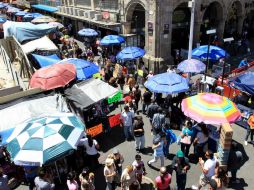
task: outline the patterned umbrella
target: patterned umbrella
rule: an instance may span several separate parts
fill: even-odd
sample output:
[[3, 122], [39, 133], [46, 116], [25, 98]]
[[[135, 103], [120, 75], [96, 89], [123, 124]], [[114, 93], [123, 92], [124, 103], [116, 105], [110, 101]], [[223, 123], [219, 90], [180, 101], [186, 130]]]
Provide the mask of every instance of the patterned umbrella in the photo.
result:
[[185, 60], [178, 64], [177, 69], [181, 71], [181, 72], [188, 73], [199, 73], [205, 71], [206, 67], [206, 65], [202, 62], [198, 60], [194, 59], [187, 59], [189, 60]]
[[227, 98], [216, 94], [210, 93], [200, 93], [200, 94], [187, 98], [182, 101], [182, 110], [186, 116], [187, 116], [193, 119], [198, 122], [203, 122], [207, 124], [215, 124], [220, 125], [226, 123], [233, 123], [238, 120], [241, 116], [240, 112], [234, 103]]
[[88, 37], [98, 36], [98, 32], [97, 32], [93, 29], [87, 28], [83, 28], [85, 29], [82, 29], [78, 31], [78, 35]]
[[82, 137], [85, 126], [75, 115], [66, 113], [61, 113], [53, 116], [43, 117], [34, 118], [20, 125], [15, 128], [12, 134], [8, 139], [7, 149], [10, 154], [12, 161], [17, 165], [25, 165], [40, 166], [46, 163], [57, 160], [59, 158], [69, 154], [72, 150], [77, 148], [77, 145], [81, 137]]

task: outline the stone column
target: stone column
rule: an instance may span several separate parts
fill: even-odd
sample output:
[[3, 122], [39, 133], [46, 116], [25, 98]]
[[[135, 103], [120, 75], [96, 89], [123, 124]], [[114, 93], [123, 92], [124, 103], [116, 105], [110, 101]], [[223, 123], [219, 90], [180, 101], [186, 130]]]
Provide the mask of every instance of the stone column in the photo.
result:
[[91, 0], [91, 10], [95, 10], [95, 4], [94, 0]]
[[240, 35], [242, 32], [244, 19], [244, 15], [239, 15], [238, 17], [237, 30], [237, 31]]
[[131, 32], [131, 22], [125, 22], [123, 23], [122, 24], [122, 28], [123, 34], [130, 34]]
[[219, 22], [217, 30], [218, 38], [221, 39], [223, 38], [225, 25], [226, 19], [224, 18], [222, 18]]

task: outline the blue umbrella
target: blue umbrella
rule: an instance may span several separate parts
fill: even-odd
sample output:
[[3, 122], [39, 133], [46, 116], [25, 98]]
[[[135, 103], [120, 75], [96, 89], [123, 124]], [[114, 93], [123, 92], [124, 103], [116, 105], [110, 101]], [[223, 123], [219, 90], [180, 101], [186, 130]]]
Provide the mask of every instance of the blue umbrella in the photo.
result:
[[144, 83], [145, 87], [149, 89], [151, 91], [157, 93], [174, 94], [188, 91], [189, 88], [188, 84], [188, 80], [179, 75], [175, 73], [161, 73], [163, 74], [158, 74], [148, 79], [149, 80]]
[[99, 33], [94, 30], [89, 28], [83, 28], [85, 29], [80, 29], [82, 30], [78, 31], [78, 35], [82, 36], [89, 37], [97, 36], [98, 34]]
[[85, 80], [93, 77], [93, 75], [99, 72], [99, 67], [93, 63], [82, 59], [72, 58], [68, 58], [70, 59], [65, 59], [59, 62], [60, 63], [71, 63], [75, 65], [76, 66], [77, 74], [77, 79], [80, 80]]
[[248, 72], [244, 73], [237, 77], [233, 80], [229, 81], [230, 86], [240, 90], [241, 91], [246, 92], [251, 95], [254, 95], [254, 72]]
[[129, 60], [133, 60], [144, 56], [145, 54], [145, 50], [142, 49], [137, 47], [127, 47], [125, 48], [117, 54], [116, 58], [120, 60], [126, 61]]
[[27, 13], [28, 15], [28, 13], [24, 11], [19, 11], [21, 12], [18, 12], [14, 15], [19, 16], [25, 16]]
[[[212, 46], [212, 44], [209, 49], [209, 54], [208, 58], [211, 60], [218, 60], [222, 58], [227, 56], [228, 55], [225, 50], [222, 49], [216, 46]], [[202, 46], [201, 46], [192, 50], [192, 57], [195, 58], [203, 59], [207, 59], [207, 55], [208, 45], [204, 45]]]
[[8, 20], [6, 18], [0, 18], [0, 23], [4, 23]]
[[107, 35], [109, 36], [105, 36], [100, 42], [101, 45], [106, 46], [113, 45], [117, 45], [125, 42], [124, 38], [120, 36], [116, 35]]
[[4, 5], [4, 4], [0, 4], [0, 9], [7, 7]]
[[0, 136], [2, 141], [0, 142], [0, 146], [7, 144], [7, 140], [11, 135], [14, 130], [14, 128], [9, 128], [11, 129], [5, 129], [7, 130], [0, 131]]
[[194, 59], [187, 59], [189, 60], [185, 60], [178, 64], [177, 69], [181, 71], [181, 72], [188, 73], [200, 73], [204, 71], [205, 71], [206, 67], [206, 65], [202, 62], [198, 60]]
[[22, 18], [36, 18], [42, 16], [45, 16], [39, 13], [29, 13], [27, 14]]
[[31, 55], [36, 59], [36, 61], [39, 63], [40, 67], [45, 67], [56, 63], [62, 60], [55, 54], [49, 56], [45, 56], [34, 54]]

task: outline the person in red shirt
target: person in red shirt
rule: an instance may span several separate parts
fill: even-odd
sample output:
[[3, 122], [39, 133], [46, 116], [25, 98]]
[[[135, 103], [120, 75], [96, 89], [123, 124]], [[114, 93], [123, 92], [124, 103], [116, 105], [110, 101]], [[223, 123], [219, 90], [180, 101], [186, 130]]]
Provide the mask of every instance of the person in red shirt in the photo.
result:
[[160, 175], [156, 177], [155, 182], [155, 186], [157, 189], [158, 190], [170, 190], [171, 176], [167, 171], [166, 167], [161, 167], [160, 170]]

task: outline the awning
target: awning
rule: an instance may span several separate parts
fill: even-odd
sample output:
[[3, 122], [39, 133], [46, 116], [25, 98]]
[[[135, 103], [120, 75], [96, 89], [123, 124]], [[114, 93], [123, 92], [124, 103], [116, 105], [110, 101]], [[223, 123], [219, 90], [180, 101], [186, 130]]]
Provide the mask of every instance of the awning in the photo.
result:
[[32, 5], [32, 7], [38, 9], [50, 12], [54, 12], [58, 11], [58, 8], [45, 5], [39, 4], [35, 5]]
[[70, 88], [66, 89], [64, 93], [65, 93], [67, 99], [71, 101], [75, 106], [75, 107], [80, 109], [84, 109], [95, 103], [112, 96], [113, 95], [115, 95], [118, 91], [119, 90], [102, 81], [98, 79], [90, 79], [80, 83], [79, 83], [75, 85]]
[[40, 66], [41, 67], [45, 67], [56, 63], [62, 60], [55, 54], [49, 56], [45, 56], [34, 54], [32, 54], [33, 56]]

